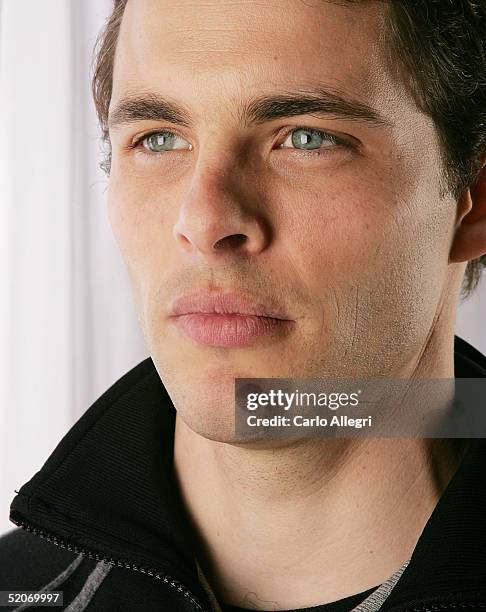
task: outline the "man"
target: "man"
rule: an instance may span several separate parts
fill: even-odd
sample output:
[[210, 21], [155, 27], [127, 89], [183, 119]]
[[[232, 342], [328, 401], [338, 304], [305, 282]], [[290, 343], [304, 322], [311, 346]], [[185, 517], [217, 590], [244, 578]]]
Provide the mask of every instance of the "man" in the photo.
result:
[[108, 215], [130, 274], [139, 320], [152, 356], [121, 378], [76, 423], [38, 473], [24, 485], [12, 503], [10, 518], [20, 527], [0, 540], [2, 588], [62, 591], [66, 610], [429, 610], [486, 609], [486, 445], [482, 439], [362, 438], [242, 439], [235, 433], [235, 378], [486, 378], [486, 357], [453, 334], [460, 289], [470, 293], [477, 282], [486, 250], [486, 2], [466, 0], [416, 2], [257, 0], [130, 0], [117, 2], [98, 49], [93, 92], [109, 150], [104, 166], [109, 173]]

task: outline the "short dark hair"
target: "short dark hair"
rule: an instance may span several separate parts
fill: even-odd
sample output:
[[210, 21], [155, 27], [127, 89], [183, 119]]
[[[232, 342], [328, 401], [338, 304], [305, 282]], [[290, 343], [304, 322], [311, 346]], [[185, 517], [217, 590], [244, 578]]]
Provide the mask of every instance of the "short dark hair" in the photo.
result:
[[[419, 108], [434, 120], [441, 143], [447, 189], [457, 198], [477, 180], [486, 154], [486, 0], [374, 0], [388, 4], [388, 25], [386, 35], [392, 63], [414, 98]], [[105, 158], [101, 165], [106, 173], [110, 173], [111, 155], [107, 121], [112, 89], [114, 59], [119, 29], [127, 0], [114, 0], [113, 10], [97, 41], [92, 82], [93, 96], [102, 131], [102, 139], [107, 148]], [[482, 271], [486, 266], [486, 254], [468, 262], [462, 286], [461, 297], [468, 298], [478, 285]], [[360, 3], [366, 0], [337, 0], [343, 3]]]

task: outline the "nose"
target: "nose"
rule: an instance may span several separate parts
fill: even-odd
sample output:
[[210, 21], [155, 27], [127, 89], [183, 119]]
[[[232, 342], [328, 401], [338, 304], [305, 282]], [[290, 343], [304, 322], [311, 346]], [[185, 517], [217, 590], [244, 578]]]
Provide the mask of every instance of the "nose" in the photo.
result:
[[205, 168], [196, 172], [181, 204], [173, 232], [177, 244], [185, 253], [197, 253], [208, 261], [217, 259], [229, 254], [256, 255], [268, 246], [270, 239], [270, 226], [263, 214], [261, 204], [253, 186], [236, 172], [214, 168]]

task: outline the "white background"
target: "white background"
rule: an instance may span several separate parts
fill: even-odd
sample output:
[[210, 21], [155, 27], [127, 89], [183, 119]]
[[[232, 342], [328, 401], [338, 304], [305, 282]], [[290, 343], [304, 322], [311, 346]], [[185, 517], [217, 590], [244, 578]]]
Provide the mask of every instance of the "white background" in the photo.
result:
[[[0, 397], [0, 534], [15, 527], [8, 520], [9, 506], [15, 491], [40, 468], [58, 442], [90, 404], [127, 370], [149, 355], [137, 324], [127, 275], [108, 223], [105, 202], [106, 178], [98, 168], [100, 159], [99, 132], [90, 93], [90, 61], [95, 38], [111, 6], [110, 0], [0, 0]], [[486, 353], [486, 285], [484, 281], [476, 295], [459, 308], [457, 333]]]

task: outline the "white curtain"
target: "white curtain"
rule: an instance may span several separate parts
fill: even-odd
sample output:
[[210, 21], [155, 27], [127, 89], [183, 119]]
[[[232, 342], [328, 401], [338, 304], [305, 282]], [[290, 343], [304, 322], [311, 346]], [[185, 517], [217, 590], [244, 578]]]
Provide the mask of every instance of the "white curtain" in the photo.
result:
[[137, 325], [126, 272], [108, 223], [105, 204], [106, 178], [98, 167], [100, 157], [99, 134], [89, 88], [91, 53], [95, 38], [111, 6], [110, 0], [0, 0], [0, 228], [1, 270], [0, 307], [0, 533], [15, 527], [8, 520], [9, 505], [15, 490], [34, 474], [77, 418], [118, 377], [149, 354]]
[[[127, 370], [149, 354], [137, 325], [127, 275], [107, 220], [105, 201], [106, 178], [97, 167], [100, 160], [99, 133], [89, 89], [90, 59], [95, 38], [111, 7], [111, 0], [0, 0], [0, 256], [1, 266], [0, 307], [0, 534], [15, 527], [8, 520], [9, 505], [15, 491], [41, 467], [44, 461], [73, 423], [106, 388]], [[486, 282], [476, 296], [459, 308], [458, 333], [486, 353]]]
[[486, 270], [484, 270], [481, 282], [473, 295], [467, 300], [459, 304], [456, 326], [456, 334], [464, 339], [474, 346], [484, 354], [486, 354]]

